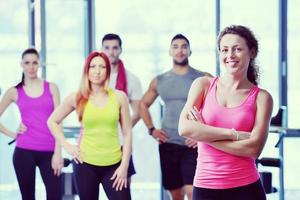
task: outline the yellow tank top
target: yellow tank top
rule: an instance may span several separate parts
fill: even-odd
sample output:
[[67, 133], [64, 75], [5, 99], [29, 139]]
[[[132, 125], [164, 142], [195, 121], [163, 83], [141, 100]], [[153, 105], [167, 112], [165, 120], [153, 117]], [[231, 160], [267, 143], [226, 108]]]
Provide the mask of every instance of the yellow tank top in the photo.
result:
[[100, 108], [95, 106], [91, 101], [87, 102], [83, 115], [82, 122], [82, 127], [83, 127], [80, 145], [81, 154], [84, 162], [94, 165], [99, 166], [107, 166], [112, 165], [118, 163], [121, 159], [121, 147], [119, 142], [118, 133], [119, 111], [120, 106], [115, 94], [115, 91], [111, 89], [108, 89], [108, 100], [105, 106]]

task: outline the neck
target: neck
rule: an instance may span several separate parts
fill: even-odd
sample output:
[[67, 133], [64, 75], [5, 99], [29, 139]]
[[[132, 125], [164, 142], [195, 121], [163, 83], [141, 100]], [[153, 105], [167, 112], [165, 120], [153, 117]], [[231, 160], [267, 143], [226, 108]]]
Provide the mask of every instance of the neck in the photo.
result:
[[31, 85], [33, 85], [38, 83], [42, 80], [37, 77], [33, 78], [27, 78], [25, 77], [24, 81], [24, 85], [28, 85], [26, 86]]
[[118, 73], [119, 66], [118, 63], [113, 63], [115, 64], [111, 64], [111, 73]]
[[91, 87], [92, 90], [91, 94], [94, 95], [105, 93], [106, 93], [106, 91], [104, 87], [104, 85], [96, 85], [92, 84]]
[[187, 73], [189, 71], [190, 67], [188, 64], [186, 65], [181, 66], [183, 65], [175, 65], [174, 63], [172, 70], [175, 74], [183, 75]]
[[228, 74], [227, 74], [220, 78], [221, 83], [225, 86], [225, 87], [233, 89], [237, 89], [242, 88], [246, 86], [246, 87], [253, 84], [248, 80], [246, 76], [235, 76]]

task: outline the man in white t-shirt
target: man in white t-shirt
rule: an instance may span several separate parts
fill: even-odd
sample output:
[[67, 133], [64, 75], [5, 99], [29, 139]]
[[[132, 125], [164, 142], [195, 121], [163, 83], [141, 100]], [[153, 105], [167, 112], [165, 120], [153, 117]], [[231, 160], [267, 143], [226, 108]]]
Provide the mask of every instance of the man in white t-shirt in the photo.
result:
[[[127, 95], [130, 103], [131, 110], [132, 128], [138, 122], [140, 118], [139, 113], [139, 103], [142, 97], [142, 90], [141, 83], [138, 77], [132, 73], [125, 69], [123, 62], [119, 58], [122, 51], [122, 42], [120, 37], [116, 34], [109, 33], [105, 35], [102, 39], [102, 51], [108, 55], [110, 61], [111, 67], [111, 73], [109, 87], [124, 91]], [[134, 167], [133, 162], [131, 156], [128, 169], [128, 179], [130, 184], [130, 177], [136, 173]]]

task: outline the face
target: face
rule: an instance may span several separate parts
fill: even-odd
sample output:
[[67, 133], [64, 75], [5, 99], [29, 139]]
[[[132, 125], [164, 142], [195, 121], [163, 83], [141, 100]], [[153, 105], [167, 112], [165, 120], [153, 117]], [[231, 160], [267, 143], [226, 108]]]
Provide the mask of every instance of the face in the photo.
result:
[[122, 51], [118, 40], [104, 40], [102, 46], [102, 50], [109, 58], [110, 63], [113, 65], [117, 64], [118, 60], [119, 62], [119, 57]]
[[32, 79], [37, 77], [37, 73], [39, 66], [39, 59], [37, 55], [35, 54], [25, 54], [21, 62], [21, 66], [23, 69], [23, 70], [25, 77]]
[[234, 34], [227, 34], [222, 37], [222, 38], [220, 42], [220, 62], [226, 68], [227, 72], [232, 73], [243, 73], [247, 74], [248, 67], [249, 65], [250, 59], [254, 57], [254, 52], [249, 50], [245, 39], [238, 35]]
[[171, 45], [169, 53], [170, 55], [173, 59], [174, 64], [179, 65], [184, 65], [188, 64], [188, 57], [190, 56], [191, 52], [188, 44], [186, 40], [182, 39], [175, 39], [171, 44]]
[[101, 85], [105, 83], [106, 79], [106, 75], [107, 71], [106, 65], [104, 59], [98, 56], [92, 59], [89, 67], [88, 76], [89, 81], [93, 84]]

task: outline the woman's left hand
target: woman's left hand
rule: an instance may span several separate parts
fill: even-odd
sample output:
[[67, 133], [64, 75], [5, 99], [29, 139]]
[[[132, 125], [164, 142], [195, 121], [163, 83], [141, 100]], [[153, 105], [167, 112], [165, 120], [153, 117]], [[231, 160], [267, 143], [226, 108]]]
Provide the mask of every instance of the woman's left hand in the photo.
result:
[[54, 153], [52, 157], [51, 164], [51, 166], [54, 172], [54, 175], [59, 176], [61, 173], [61, 171], [63, 167], [63, 160], [61, 154], [57, 153]]
[[201, 122], [202, 123], [203, 123], [203, 119], [202, 118], [201, 113], [194, 105], [193, 108], [190, 109], [188, 113], [188, 120], [192, 120]]
[[121, 191], [124, 187], [127, 188], [127, 173], [128, 169], [127, 167], [123, 167], [121, 164], [116, 170], [111, 178], [111, 180], [114, 180], [113, 185], [112, 187], [115, 188], [116, 191]]

